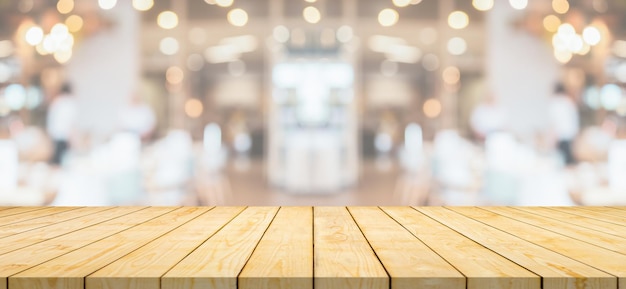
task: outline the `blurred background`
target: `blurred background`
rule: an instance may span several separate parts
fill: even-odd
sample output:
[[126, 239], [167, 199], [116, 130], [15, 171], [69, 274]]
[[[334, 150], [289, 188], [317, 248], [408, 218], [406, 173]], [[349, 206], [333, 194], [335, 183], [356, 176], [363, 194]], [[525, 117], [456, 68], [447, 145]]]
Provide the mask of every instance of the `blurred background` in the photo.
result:
[[528, 205], [625, 205], [626, 201], [626, 1], [617, 0], [163, 0], [0, 0], [0, 205]]

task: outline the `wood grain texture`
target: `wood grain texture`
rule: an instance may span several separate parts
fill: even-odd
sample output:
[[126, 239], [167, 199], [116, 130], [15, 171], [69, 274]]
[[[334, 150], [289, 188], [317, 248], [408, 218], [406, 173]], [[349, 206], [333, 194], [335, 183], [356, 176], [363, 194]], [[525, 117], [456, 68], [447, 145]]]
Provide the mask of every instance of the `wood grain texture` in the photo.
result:
[[110, 219], [114, 218], [140, 210], [140, 208], [125, 207], [121, 208], [112, 208], [105, 211], [99, 211], [95, 208], [93, 213], [82, 217], [77, 218], [64, 222], [56, 223], [45, 227], [16, 234], [0, 239], [0, 254], [2, 254], [33, 245], [71, 232], [80, 230], [96, 224], [104, 222]]
[[[27, 210], [25, 212], [17, 214], [12, 214], [0, 217], [0, 224], [2, 224], [1, 228], [4, 226], [13, 224], [33, 219], [42, 217], [47, 216], [58, 213], [78, 209], [74, 207], [45, 207], [45, 208], [33, 210], [28, 210], [28, 208], [24, 208]], [[0, 211], [0, 213], [5, 212], [10, 210]]]
[[181, 260], [241, 212], [245, 207], [218, 207], [207, 212], [138, 249], [95, 272], [86, 278], [86, 289], [160, 289], [160, 278]]
[[238, 288], [243, 289], [313, 289], [313, 214], [312, 207], [281, 207], [270, 226], [257, 246], [238, 278]]
[[65, 211], [47, 216], [32, 219], [0, 227], [0, 239], [12, 235], [48, 226], [83, 216], [96, 213], [102, 211], [111, 209], [111, 207], [102, 207], [98, 208], [90, 207], [84, 207], [69, 211]]
[[174, 210], [121, 232], [115, 234], [93, 243], [19, 273], [9, 278], [9, 287], [16, 289], [53, 289], [57, 288], [72, 289], [84, 289], [84, 277], [142, 246], [146, 243], [172, 230], [207, 211], [209, 208], [189, 207]]
[[435, 288], [465, 288], [466, 280], [464, 276], [451, 265], [377, 207], [348, 207], [350, 212], [360, 229], [375, 252], [391, 278], [391, 289], [427, 288]]
[[[125, 208], [131, 213], [116, 217], [96, 225], [92, 226], [32, 245], [24, 248], [0, 255], [0, 286], [6, 286], [8, 277], [33, 267], [54, 258], [73, 251], [77, 249], [99, 240], [142, 223], [172, 210], [172, 208]], [[106, 254], [106, 252], [100, 252], [100, 254]]]
[[314, 207], [314, 263], [315, 289], [388, 289], [390, 282], [388, 275], [362, 233], [345, 207]]
[[563, 288], [597, 288], [617, 288], [617, 278], [609, 274], [525, 240], [498, 229], [492, 227], [445, 208], [437, 207], [418, 207], [417, 210], [458, 232], [478, 243], [542, 277], [542, 289]]
[[47, 208], [45, 207], [5, 207], [5, 209], [1, 211], [0, 212], [0, 225], [8, 225], [4, 222], [11, 219], [6, 219], [3, 217], [10, 216], [25, 213], [32, 212], [37, 210], [41, 210]]
[[618, 277], [618, 288], [622, 289], [626, 289], [626, 255], [618, 254], [614, 252], [573, 238], [558, 234], [548, 230], [521, 222], [480, 208], [469, 207], [467, 208], [453, 208], [455, 211], [491, 226], [507, 232], [521, 238], [571, 258]]
[[[579, 226], [594, 230], [603, 232], [617, 236], [622, 237], [626, 235], [626, 226], [615, 224], [600, 220], [567, 212], [568, 213], [558, 210], [554, 210], [550, 208], [538, 207], [533, 207], [530, 212], [548, 218], [553, 218]], [[528, 211], [528, 208], [521, 207], [518, 209]]]
[[541, 228], [585, 242], [608, 249], [620, 254], [626, 254], [626, 239], [613, 235], [579, 226], [561, 221], [555, 218], [546, 218], [539, 215], [533, 214], [533, 210], [526, 210], [514, 208], [494, 207], [487, 207], [483, 209]]
[[58, 207], [0, 207], [0, 289], [202, 289], [206, 288], [285, 289], [400, 289], [409, 288], [526, 289], [590, 289], [626, 289], [626, 208], [598, 207], [278, 207]]
[[278, 207], [250, 207], [245, 210], [219, 231], [181, 261], [162, 277], [161, 288], [166, 289], [236, 289], [238, 276], [244, 266], [278, 210]]
[[[564, 213], [580, 216], [589, 219], [597, 220], [588, 225], [592, 226], [594, 224], [600, 224], [602, 229], [602, 225], [596, 221], [606, 222], [621, 226], [626, 226], [626, 217], [620, 212], [616, 212], [616, 209], [612, 208], [600, 207], [586, 208], [588, 207], [550, 207], [549, 209], [558, 211]], [[620, 227], [609, 226], [608, 230], [613, 230]]]
[[407, 207], [382, 207], [383, 210], [439, 255], [452, 264], [468, 279], [467, 284], [467, 289], [498, 288], [525, 289], [529, 288], [540, 289], [541, 285], [540, 277], [494, 252], [473, 241], [425, 215]]

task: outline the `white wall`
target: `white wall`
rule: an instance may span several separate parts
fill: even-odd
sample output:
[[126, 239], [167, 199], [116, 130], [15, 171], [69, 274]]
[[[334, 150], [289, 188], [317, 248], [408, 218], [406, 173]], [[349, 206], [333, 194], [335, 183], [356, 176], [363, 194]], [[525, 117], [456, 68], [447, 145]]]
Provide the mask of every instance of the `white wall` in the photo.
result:
[[[486, 23], [487, 43], [487, 70], [488, 88], [502, 102], [510, 117], [510, 124], [513, 131], [523, 135], [527, 135], [544, 128], [547, 121], [547, 102], [552, 92], [554, 83], [560, 78], [559, 66], [552, 54], [550, 46], [540, 38], [513, 26], [512, 23], [524, 12], [515, 10], [505, 1], [496, 1], [496, 5], [487, 15]], [[543, 0], [531, 0], [531, 6], [534, 2]]]
[[75, 46], [73, 58], [68, 64], [67, 69], [68, 78], [72, 81], [79, 105], [79, 128], [87, 129], [98, 137], [103, 137], [114, 129], [117, 113], [121, 106], [126, 104], [127, 99], [137, 90], [138, 80], [140, 76], [140, 45], [139, 41], [140, 23], [140, 15], [132, 8], [131, 1], [118, 1], [116, 7], [108, 11], [103, 11], [103, 16], [111, 20], [112, 27], [85, 38]]

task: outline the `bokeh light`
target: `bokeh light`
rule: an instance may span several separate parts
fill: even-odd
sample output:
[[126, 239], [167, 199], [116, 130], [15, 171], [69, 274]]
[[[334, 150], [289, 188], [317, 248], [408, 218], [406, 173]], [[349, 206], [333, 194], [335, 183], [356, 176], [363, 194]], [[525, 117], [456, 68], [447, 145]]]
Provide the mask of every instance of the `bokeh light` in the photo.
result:
[[543, 25], [546, 30], [550, 32], [556, 32], [561, 24], [561, 21], [557, 16], [553, 15], [547, 15], [543, 20]]
[[587, 26], [583, 31], [582, 37], [587, 44], [594, 46], [600, 43], [601, 39], [601, 34], [598, 28], [591, 26]]
[[467, 44], [465, 40], [463, 38], [459, 37], [453, 37], [448, 41], [447, 45], [447, 49], [450, 54], [455, 55], [461, 55], [465, 53], [467, 49]]
[[570, 5], [568, 1], [566, 0], [553, 0], [552, 3], [552, 7], [555, 12], [560, 14], [564, 14], [568, 12], [570, 7]]
[[80, 31], [82, 28], [84, 23], [83, 18], [77, 15], [70, 15], [65, 21], [66, 26], [67, 26], [69, 31], [74, 33]]
[[179, 67], [175, 66], [170, 66], [166, 71], [166, 79], [170, 84], [174, 84], [174, 85], [182, 83], [184, 79], [184, 74], [183, 70]]
[[473, 0], [472, 3], [473, 7], [477, 10], [482, 11], [487, 11], [493, 8], [494, 4], [494, 0]]
[[133, 6], [136, 10], [141, 11], [145, 11], [149, 10], [153, 7], [154, 3], [154, 1], [152, 0], [133, 0], [132, 3]]
[[442, 110], [442, 106], [440, 101], [436, 99], [432, 98], [427, 100], [426, 100], [423, 105], [423, 111], [425, 116], [429, 118], [434, 118], [440, 115]]
[[248, 15], [246, 11], [242, 9], [237, 8], [232, 10], [228, 13], [227, 18], [230, 24], [237, 27], [242, 27], [246, 25], [248, 21]]
[[165, 37], [167, 38], [163, 38], [160, 42], [159, 48], [162, 53], [166, 55], [173, 55], [177, 53], [179, 49], [179, 45], [178, 41], [174, 38], [170, 37]]
[[98, 4], [101, 9], [105, 10], [109, 10], [115, 7], [117, 3], [117, 0], [98, 0]]
[[520, 10], [524, 10], [528, 5], [528, 0], [509, 0], [510, 5], [515, 9]]
[[456, 29], [462, 29], [468, 26], [469, 22], [469, 18], [467, 14], [465, 12], [461, 11], [455, 11], [451, 13], [450, 13], [448, 17], [448, 24], [451, 28]]
[[398, 22], [399, 18], [399, 14], [394, 10], [389, 8], [385, 9], [383, 9], [378, 15], [378, 20], [379, 24], [385, 27], [389, 27], [394, 25]]
[[321, 19], [321, 14], [319, 10], [315, 7], [311, 6], [307, 6], [303, 11], [303, 16], [305, 20], [306, 21], [313, 24], [318, 23]]
[[411, 0], [392, 0], [393, 4], [398, 7], [405, 7], [411, 4]]
[[185, 102], [185, 112], [188, 117], [193, 118], [197, 118], [201, 116], [203, 112], [203, 105], [201, 101], [192, 97]]
[[164, 11], [159, 14], [157, 18], [157, 22], [160, 27], [164, 29], [171, 29], [175, 28], [178, 24], [178, 18], [177, 14], [171, 11]]
[[42, 28], [37, 26], [32, 26], [34, 27], [29, 28], [26, 33], [25, 36], [25, 41], [29, 44], [33, 46], [37, 45], [42, 42], [44, 35]]
[[235, 1], [231, 0], [215, 0], [215, 4], [216, 4], [221, 7], [230, 7], [233, 3]]

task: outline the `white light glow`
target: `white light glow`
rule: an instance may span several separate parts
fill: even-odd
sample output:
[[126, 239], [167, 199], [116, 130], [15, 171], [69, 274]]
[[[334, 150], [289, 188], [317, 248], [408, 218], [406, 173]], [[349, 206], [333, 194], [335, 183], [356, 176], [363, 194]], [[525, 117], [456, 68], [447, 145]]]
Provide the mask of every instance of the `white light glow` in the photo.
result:
[[289, 40], [290, 34], [289, 29], [286, 27], [282, 25], [277, 25], [279, 26], [274, 27], [272, 35], [276, 41], [281, 43], [285, 43]]
[[604, 109], [609, 110], [615, 110], [619, 105], [622, 99], [622, 91], [620, 87], [614, 84], [608, 84], [603, 86], [600, 92], [601, 100], [601, 104]]
[[352, 27], [346, 25], [342, 25], [344, 26], [339, 27], [336, 33], [337, 40], [338, 40], [343, 43], [347, 43], [351, 41], [354, 37], [354, 33]]
[[481, 11], [487, 11], [493, 8], [494, 4], [494, 0], [473, 0], [472, 3], [473, 7], [478, 10]]
[[235, 1], [231, 0], [215, 0], [214, 3], [221, 7], [230, 7], [233, 3]]
[[233, 9], [228, 13], [227, 18], [230, 24], [237, 27], [242, 27], [246, 25], [248, 21], [248, 15], [246, 11], [242, 9]]
[[27, 43], [33, 46], [35, 46], [42, 42], [44, 34], [42, 28], [37, 26], [35, 26], [28, 29], [25, 35], [25, 39]]
[[405, 7], [411, 4], [411, 0], [392, 0], [393, 4], [398, 7]]
[[399, 18], [399, 14], [395, 10], [387, 8], [388, 9], [383, 9], [378, 15], [378, 21], [381, 26], [385, 27], [389, 27], [394, 25], [398, 22]]
[[321, 19], [321, 15], [320, 11], [316, 8], [312, 6], [307, 6], [303, 11], [303, 16], [305, 20], [306, 21], [313, 24], [318, 23]]
[[158, 15], [157, 19], [157, 23], [161, 28], [166, 29], [171, 29], [175, 28], [178, 24], [178, 18], [177, 14], [171, 11], [163, 11]]
[[145, 11], [149, 10], [153, 7], [154, 3], [154, 1], [152, 0], [133, 0], [132, 3], [133, 6], [136, 10], [141, 11]]
[[585, 42], [590, 45], [594, 46], [598, 44], [601, 40], [601, 34], [599, 30], [597, 28], [592, 26], [588, 26], [583, 30], [583, 34], [582, 35]]
[[448, 17], [448, 24], [451, 28], [456, 29], [462, 29], [468, 26], [469, 22], [469, 18], [467, 14], [465, 12], [461, 11], [455, 11], [451, 13], [450, 13]]
[[179, 43], [175, 38], [169, 37], [165, 37], [167, 38], [163, 38], [160, 42], [159, 48], [162, 53], [166, 55], [173, 55], [177, 53], [179, 49]]
[[510, 5], [515, 9], [520, 10], [524, 10], [528, 5], [528, 0], [509, 0]]
[[98, 4], [101, 9], [105, 10], [109, 10], [115, 7], [117, 3], [117, 0], [98, 0]]
[[454, 37], [449, 40], [447, 44], [447, 49], [450, 54], [455, 55], [461, 55], [465, 53], [467, 49], [467, 44], [465, 40], [463, 38], [459, 37]]

